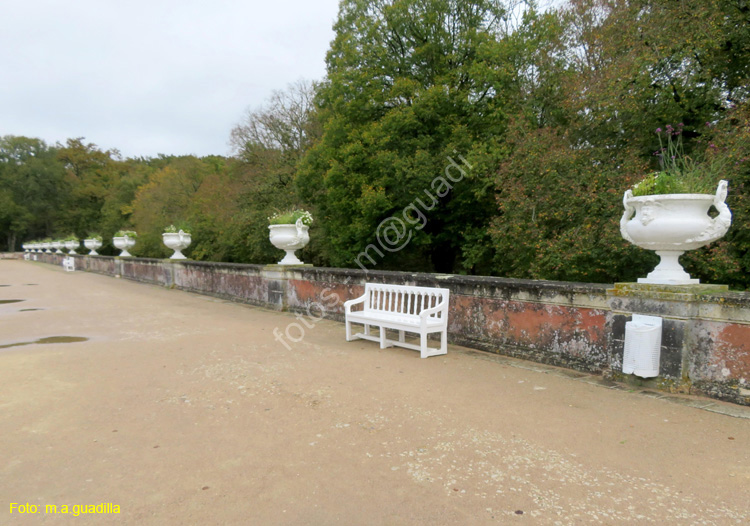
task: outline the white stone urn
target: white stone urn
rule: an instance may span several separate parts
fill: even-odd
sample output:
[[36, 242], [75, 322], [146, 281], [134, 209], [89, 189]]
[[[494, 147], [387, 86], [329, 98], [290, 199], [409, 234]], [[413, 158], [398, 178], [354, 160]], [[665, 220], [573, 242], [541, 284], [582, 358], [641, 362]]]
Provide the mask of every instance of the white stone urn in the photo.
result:
[[[673, 285], [698, 284], [700, 280], [691, 278], [679, 262], [679, 258], [685, 251], [700, 248], [724, 236], [731, 224], [732, 215], [725, 201], [728, 189], [728, 181], [722, 180], [719, 184], [715, 195], [705, 194], [669, 194], [633, 197], [631, 189], [625, 192], [623, 202], [625, 209], [620, 222], [621, 235], [628, 241], [642, 248], [655, 251], [662, 258], [656, 268], [644, 278], [639, 278], [638, 283], [664, 284]], [[708, 213], [711, 206], [716, 208], [718, 215], [712, 218]]]
[[128, 236], [123, 236], [121, 237], [114, 237], [113, 240], [114, 247], [122, 251], [121, 252], [118, 257], [132, 257], [132, 255], [127, 251], [135, 245], [136, 241], [135, 239]]
[[181, 230], [176, 233], [163, 233], [163, 243], [170, 249], [174, 251], [174, 252], [170, 259], [187, 259], [185, 255], [182, 254], [182, 250], [185, 250], [191, 243], [191, 234]]
[[102, 246], [102, 241], [94, 238], [84, 239], [83, 243], [84, 243], [85, 248], [89, 250], [89, 255], [98, 255], [98, 252], [96, 250]]
[[68, 254], [76, 254], [75, 249], [80, 247], [80, 242], [77, 240], [66, 240], [64, 243], [65, 247], [68, 251]]
[[65, 248], [64, 242], [60, 241], [54, 241], [50, 244], [52, 244], [52, 248], [55, 249], [55, 253], [58, 254], [63, 254], [62, 250], [60, 249]]
[[281, 265], [300, 265], [304, 263], [294, 255], [294, 251], [298, 250], [306, 246], [310, 240], [308, 231], [309, 227], [303, 223], [299, 218], [295, 224], [291, 224], [269, 225], [269, 235], [271, 243], [277, 248], [286, 251], [286, 255], [282, 260], [278, 262]]

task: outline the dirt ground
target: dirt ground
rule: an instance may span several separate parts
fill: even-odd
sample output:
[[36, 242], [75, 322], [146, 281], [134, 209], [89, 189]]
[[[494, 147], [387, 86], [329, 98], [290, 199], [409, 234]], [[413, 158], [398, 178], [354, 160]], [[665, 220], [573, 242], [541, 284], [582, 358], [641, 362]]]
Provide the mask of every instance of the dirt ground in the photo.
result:
[[[294, 316], [172, 290], [30, 262], [0, 260], [0, 524], [258, 525], [621, 524], [747, 524], [750, 520], [750, 420], [728, 416], [525, 367], [524, 362], [496, 361], [491, 356], [450, 345], [448, 355], [421, 360], [416, 351], [394, 348], [383, 350], [370, 341], [345, 342], [343, 324], [324, 320], [305, 327]], [[103, 503], [99, 510], [119, 508], [120, 514], [73, 514]], [[65, 336], [88, 339], [65, 343], [54, 339]], [[286, 331], [299, 342], [275, 339]]]

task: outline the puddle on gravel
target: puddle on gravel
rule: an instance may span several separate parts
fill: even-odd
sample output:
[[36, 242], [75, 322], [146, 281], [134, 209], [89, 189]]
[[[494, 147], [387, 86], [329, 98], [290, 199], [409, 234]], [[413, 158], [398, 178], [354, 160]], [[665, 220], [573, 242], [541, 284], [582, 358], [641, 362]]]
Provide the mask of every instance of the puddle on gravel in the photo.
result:
[[0, 287], [8, 287], [12, 285], [0, 284]]
[[24, 286], [38, 286], [38, 284], [32, 283], [26, 283], [28, 284], [24, 284]]
[[36, 311], [45, 310], [41, 308], [29, 308], [27, 309], [20, 309], [19, 312], [23, 312]]
[[90, 339], [85, 337], [69, 336], [54, 336], [39, 339], [35, 341], [27, 342], [22, 342], [4, 345], [0, 345], [0, 349], [2, 349], [20, 346], [35, 344], [44, 344], [67, 343], [73, 343], [87, 341]]
[[22, 299], [10, 299], [8, 300], [0, 300], [0, 304], [6, 304], [19, 302], [26, 301]]

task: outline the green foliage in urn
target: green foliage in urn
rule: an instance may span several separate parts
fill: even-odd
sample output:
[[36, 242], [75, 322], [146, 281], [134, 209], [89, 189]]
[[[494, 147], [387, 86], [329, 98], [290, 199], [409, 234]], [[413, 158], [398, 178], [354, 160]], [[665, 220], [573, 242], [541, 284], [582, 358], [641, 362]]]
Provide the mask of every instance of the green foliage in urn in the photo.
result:
[[179, 223], [175, 224], [171, 224], [164, 228], [164, 233], [178, 233], [181, 231], [186, 234], [190, 234], [190, 227], [185, 223]]
[[[668, 124], [664, 130], [657, 128], [656, 132], [659, 138], [660, 149], [655, 153], [659, 160], [660, 170], [650, 175], [632, 187], [633, 196], [639, 196], [663, 194], [713, 194], [721, 178], [727, 176], [726, 166], [728, 157], [717, 154], [718, 149], [713, 143], [709, 144], [709, 155], [699, 153], [692, 155], [686, 154], [683, 142], [684, 123], [679, 123], [676, 128]], [[714, 154], [710, 156], [710, 150], [715, 150]]]
[[270, 225], [295, 224], [300, 219], [304, 225], [309, 226], [313, 223], [313, 218], [311, 212], [301, 209], [294, 208], [296, 209], [291, 209], [277, 212], [272, 215], [268, 219]]

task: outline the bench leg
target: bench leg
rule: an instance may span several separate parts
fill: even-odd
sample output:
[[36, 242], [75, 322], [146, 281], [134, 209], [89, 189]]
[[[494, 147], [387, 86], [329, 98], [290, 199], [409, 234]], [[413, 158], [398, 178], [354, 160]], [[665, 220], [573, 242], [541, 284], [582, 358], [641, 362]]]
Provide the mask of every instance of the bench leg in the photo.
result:
[[345, 327], [346, 335], [345, 337], [346, 341], [352, 341], [352, 335], [351, 322], [347, 319], [345, 317]]
[[399, 342], [403, 343], [404, 341], [405, 343], [405, 331], [401, 330], [399, 330]]
[[384, 349], [390, 346], [386, 344], [386, 330], [385, 328], [381, 326], [380, 329], [380, 349]]
[[428, 354], [427, 339], [427, 335], [425, 332], [421, 332], [423, 333], [420, 333], [420, 357], [422, 358], [426, 358], [430, 355]]
[[364, 334], [369, 336], [370, 334], [370, 325], [368, 324], [364, 324]]
[[447, 354], [447, 328], [441, 332], [441, 346], [440, 348], [441, 354]]

